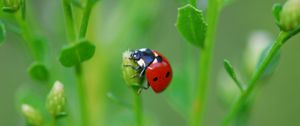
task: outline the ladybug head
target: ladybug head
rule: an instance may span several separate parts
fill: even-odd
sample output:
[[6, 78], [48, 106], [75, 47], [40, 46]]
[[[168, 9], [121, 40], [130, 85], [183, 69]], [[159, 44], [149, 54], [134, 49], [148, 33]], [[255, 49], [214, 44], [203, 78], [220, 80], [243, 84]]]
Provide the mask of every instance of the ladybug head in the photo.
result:
[[135, 50], [135, 51], [131, 53], [130, 58], [134, 60], [139, 60], [141, 57], [141, 52], [137, 50]]

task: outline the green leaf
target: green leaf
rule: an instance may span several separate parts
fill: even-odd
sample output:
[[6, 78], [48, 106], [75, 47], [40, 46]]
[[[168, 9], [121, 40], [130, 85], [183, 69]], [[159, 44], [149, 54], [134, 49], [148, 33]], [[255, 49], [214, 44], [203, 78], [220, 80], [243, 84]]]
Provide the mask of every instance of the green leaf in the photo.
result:
[[35, 62], [29, 67], [28, 71], [31, 77], [36, 80], [42, 81], [46, 81], [48, 80], [48, 76], [49, 74], [47, 69], [45, 65], [41, 63], [37, 62]]
[[62, 112], [58, 113], [58, 114], [55, 118], [57, 119], [61, 119], [69, 115], [65, 112]]
[[6, 31], [5, 26], [3, 22], [0, 22], [0, 45], [4, 42], [6, 35]]
[[[261, 79], [267, 78], [268, 77], [272, 75], [277, 67], [279, 63], [280, 59], [280, 50], [279, 53], [278, 51], [272, 59], [270, 63], [267, 67], [263, 74], [262, 73]], [[267, 54], [270, 49], [272, 44], [270, 44], [270, 46], [264, 49], [259, 58], [259, 60], [256, 66], [256, 69], [258, 69], [258, 68], [264, 59], [267, 55]]]
[[279, 26], [280, 18], [280, 13], [282, 9], [282, 4], [278, 3], [277, 3], [273, 5], [272, 10], [273, 15], [275, 19], [275, 23]]
[[237, 78], [236, 72], [234, 70], [231, 64], [228, 60], [225, 59], [224, 62], [224, 67], [227, 72], [230, 76], [235, 82], [240, 89], [242, 92], [243, 90], [243, 85], [241, 85], [241, 83]]
[[203, 48], [204, 46], [204, 41], [207, 28], [207, 24], [204, 19], [203, 17], [203, 13], [202, 11], [197, 9], [191, 5], [189, 4], [186, 5], [178, 9], [178, 16], [176, 26], [178, 30], [185, 39], [191, 43], [199, 47]]
[[60, 54], [59, 59], [60, 63], [66, 67], [71, 67], [79, 64], [85, 61], [91, 59], [95, 52], [95, 45], [94, 45], [86, 40], [81, 40], [81, 41], [73, 45], [63, 48]]

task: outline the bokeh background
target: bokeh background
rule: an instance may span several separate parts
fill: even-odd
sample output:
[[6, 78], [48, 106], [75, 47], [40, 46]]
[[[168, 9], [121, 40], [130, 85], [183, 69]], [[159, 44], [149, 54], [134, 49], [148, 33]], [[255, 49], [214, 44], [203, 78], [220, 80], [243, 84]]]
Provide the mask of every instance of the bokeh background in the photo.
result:
[[[121, 68], [121, 60], [122, 52], [131, 49], [146, 47], [160, 51], [170, 60], [174, 70], [174, 78], [169, 88], [161, 94], [156, 94], [150, 89], [142, 92], [143, 102], [143, 107], [147, 124], [152, 126], [164, 126], [168, 125], [181, 126], [187, 125], [190, 96], [189, 92], [197, 82], [199, 50], [191, 45], [182, 38], [174, 25], [177, 18], [177, 8], [182, 6], [188, 1], [172, 0], [101, 0], [94, 9], [90, 21], [88, 33], [88, 39], [97, 45], [96, 54], [92, 59], [84, 63], [85, 80], [87, 84], [88, 99], [87, 103], [90, 111], [90, 120], [94, 126], [103, 125], [117, 126], [132, 125], [135, 121], [131, 108], [118, 104], [107, 98], [107, 93], [112, 94], [118, 99], [132, 105], [132, 91], [126, 85], [122, 79]], [[68, 103], [69, 117], [61, 122], [75, 121], [81, 117], [78, 113], [78, 104], [73, 69], [63, 67], [58, 60], [59, 50], [67, 44], [66, 39], [62, 7], [60, 0], [51, 1], [32, 0], [28, 2], [29, 17], [33, 32], [47, 39], [49, 47], [49, 56], [48, 66], [51, 73], [50, 81], [46, 83], [31, 80], [27, 70], [33, 59], [26, 45], [20, 36], [8, 30], [8, 36], [4, 44], [0, 46], [0, 126], [9, 126], [24, 125], [24, 120], [20, 113], [20, 105], [18, 99], [22, 97], [30, 97], [32, 103], [39, 107], [43, 106], [49, 88], [56, 79], [64, 82]], [[223, 59], [229, 59], [237, 69], [243, 69], [243, 55], [251, 34], [257, 30], [269, 32], [272, 36], [276, 36], [279, 31], [275, 24], [271, 11], [272, 5], [278, 2], [283, 3], [285, 0], [236, 0], [231, 4], [225, 7], [220, 15], [216, 36], [216, 41], [211, 75], [204, 121], [205, 126], [218, 126], [230, 108], [223, 104], [219, 94], [219, 74], [223, 66]], [[300, 125], [300, 102], [299, 98], [300, 80], [300, 60], [298, 56], [300, 48], [299, 35], [289, 40], [282, 49], [280, 61], [274, 74], [264, 82], [256, 93], [248, 119], [248, 125], [255, 126], [267, 126]], [[198, 7], [205, 10], [206, 1], [200, 0]], [[0, 19], [6, 19], [1, 13]]]

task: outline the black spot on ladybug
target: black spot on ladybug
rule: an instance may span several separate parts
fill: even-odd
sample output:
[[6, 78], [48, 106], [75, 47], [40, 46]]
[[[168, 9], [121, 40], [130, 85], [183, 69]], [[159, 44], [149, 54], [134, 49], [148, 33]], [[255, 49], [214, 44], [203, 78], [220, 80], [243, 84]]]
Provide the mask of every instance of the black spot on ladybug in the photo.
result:
[[157, 81], [159, 79], [156, 77], [152, 79], [154, 80], [152, 81]]
[[167, 79], [170, 75], [170, 72], [167, 72], [165, 76]]

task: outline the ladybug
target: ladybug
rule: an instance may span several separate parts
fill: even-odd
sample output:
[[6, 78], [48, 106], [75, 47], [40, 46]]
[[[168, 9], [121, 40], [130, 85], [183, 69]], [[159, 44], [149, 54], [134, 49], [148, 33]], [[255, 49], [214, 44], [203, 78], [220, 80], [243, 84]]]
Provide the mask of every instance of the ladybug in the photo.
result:
[[[130, 59], [134, 60], [138, 65], [139, 66], [135, 68], [133, 67], [136, 71], [141, 71], [139, 75], [138, 75], [134, 77], [139, 77], [141, 78], [146, 77], [147, 81], [148, 82], [146, 87], [139, 88], [142, 89], [148, 89], [150, 85], [152, 89], [157, 93], [159, 93], [163, 91], [167, 88], [170, 83], [172, 79], [172, 69], [170, 64], [168, 60], [160, 53], [156, 51], [146, 48], [142, 48], [133, 51], [130, 56]], [[140, 92], [142, 90], [139, 90], [139, 94]]]

